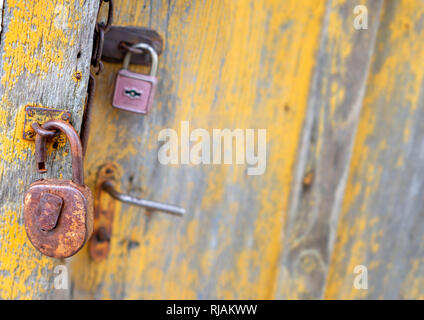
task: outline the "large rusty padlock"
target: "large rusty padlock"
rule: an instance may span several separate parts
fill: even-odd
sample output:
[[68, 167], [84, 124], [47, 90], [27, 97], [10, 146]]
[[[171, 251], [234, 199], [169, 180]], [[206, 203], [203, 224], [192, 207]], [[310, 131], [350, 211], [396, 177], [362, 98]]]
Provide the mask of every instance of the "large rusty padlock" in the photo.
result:
[[[24, 204], [24, 211], [25, 227], [27, 235], [34, 247], [47, 256], [55, 258], [64, 258], [72, 256], [79, 251], [90, 237], [93, 229], [93, 201], [91, 191], [84, 183], [82, 148], [80, 139], [76, 131], [69, 123], [59, 120], [49, 120], [40, 127], [45, 130], [60, 130], [66, 135], [71, 148], [72, 162], [72, 180], [46, 179], [40, 179], [31, 184], [25, 195]], [[36, 134], [36, 157], [38, 157], [38, 166], [44, 168], [46, 137]]]

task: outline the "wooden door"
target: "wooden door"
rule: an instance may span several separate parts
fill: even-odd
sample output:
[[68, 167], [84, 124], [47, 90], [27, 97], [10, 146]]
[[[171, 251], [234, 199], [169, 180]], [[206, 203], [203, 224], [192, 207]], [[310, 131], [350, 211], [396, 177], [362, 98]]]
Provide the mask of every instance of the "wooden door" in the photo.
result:
[[[0, 76], [1, 80], [0, 89], [0, 221], [0, 297], [5, 299], [46, 298], [65, 297], [69, 295], [65, 290], [55, 290], [53, 284], [55, 266], [65, 265], [66, 261], [55, 260], [42, 255], [32, 247], [26, 236], [23, 219], [23, 196], [30, 183], [41, 177], [36, 171], [34, 156], [34, 143], [23, 139], [23, 128], [26, 104], [71, 111], [72, 121], [76, 129], [80, 128], [87, 88], [93, 33], [99, 4], [93, 1], [10, 0], [12, 1], [0, 1], [2, 16], [2, 24], [0, 50]], [[47, 177], [70, 177], [71, 169], [69, 154], [69, 147], [50, 150]]]
[[[85, 1], [53, 1], [50, 10], [41, 10], [27, 0], [5, 2], [0, 50], [2, 55], [1, 154], [1, 233], [0, 296], [4, 298], [53, 298], [61, 295], [72, 298], [107, 299], [216, 299], [424, 298], [423, 220], [421, 194], [423, 190], [421, 160], [423, 103], [424, 5], [419, 1], [397, 0], [331, 1], [251, 0], [155, 1], [115, 0], [114, 25], [146, 26], [158, 31], [164, 39], [165, 48], [159, 63], [159, 84], [153, 109], [147, 117], [112, 109], [111, 102], [115, 77], [120, 65], [106, 63], [104, 72], [98, 77], [91, 132], [85, 163], [87, 185], [94, 189], [96, 174], [103, 163], [115, 162], [121, 169], [120, 189], [126, 193], [186, 207], [187, 215], [181, 219], [117, 202], [109, 257], [100, 263], [91, 260], [86, 248], [68, 261], [53, 261], [38, 254], [28, 242], [23, 229], [21, 199], [26, 187], [36, 176], [33, 167], [33, 146], [18, 139], [22, 108], [28, 101], [56, 107], [66, 105], [80, 116], [88, 77], [89, 51], [82, 51], [81, 65], [73, 57], [91, 38], [97, 7]], [[163, 165], [158, 162], [159, 132], [165, 128], [175, 129], [181, 135], [181, 121], [188, 121], [191, 129], [267, 129], [267, 168], [263, 175], [251, 176], [246, 174], [247, 165]], [[65, 263], [69, 269], [71, 285], [68, 290], [53, 290], [53, 267]], [[368, 268], [368, 289], [356, 290], [354, 268], [360, 264]], [[69, 30], [64, 26], [49, 32], [59, 4], [68, 12]], [[62, 152], [57, 150], [51, 173], [69, 175], [69, 165]], [[368, 29], [354, 28], [356, 5], [364, 5], [368, 13]], [[84, 78], [79, 82], [65, 76], [79, 70]], [[147, 72], [149, 68], [130, 66], [136, 72]], [[50, 90], [52, 83], [57, 83], [57, 91]]]

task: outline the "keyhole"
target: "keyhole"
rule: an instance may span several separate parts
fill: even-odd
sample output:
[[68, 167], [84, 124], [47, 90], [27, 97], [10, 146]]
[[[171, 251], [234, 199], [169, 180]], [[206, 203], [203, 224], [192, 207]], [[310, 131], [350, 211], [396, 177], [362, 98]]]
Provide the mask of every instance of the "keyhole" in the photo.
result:
[[141, 97], [141, 93], [137, 91], [134, 89], [125, 89], [125, 95], [132, 99], [136, 99], [140, 97]]

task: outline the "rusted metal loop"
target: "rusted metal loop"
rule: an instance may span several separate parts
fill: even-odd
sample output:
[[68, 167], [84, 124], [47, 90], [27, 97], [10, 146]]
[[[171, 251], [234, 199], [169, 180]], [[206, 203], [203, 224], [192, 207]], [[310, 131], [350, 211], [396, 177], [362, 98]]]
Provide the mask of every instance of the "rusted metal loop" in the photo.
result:
[[37, 165], [37, 169], [39, 173], [45, 173], [47, 170], [45, 166], [46, 158], [46, 137], [45, 137], [41, 135], [37, 134], [35, 138], [35, 158]]
[[104, 44], [104, 38], [105, 30], [101, 29], [98, 32], [98, 45], [96, 53], [96, 58], [95, 56], [96, 61], [100, 61], [101, 60]]
[[141, 49], [138, 49], [134, 48], [130, 45], [123, 41], [119, 43], [119, 48], [123, 49], [123, 50], [131, 52], [133, 54], [142, 54], [145, 52]]
[[104, 68], [104, 65], [102, 61], [98, 61], [98, 66], [97, 66], [98, 68], [96, 72], [96, 75], [98, 75], [103, 72]]
[[101, 22], [96, 24], [96, 36], [97, 36], [93, 50], [93, 54], [92, 63], [93, 67], [98, 68], [95, 75], [99, 75], [103, 71], [104, 67], [103, 63], [101, 61], [102, 56], [103, 52], [104, 42], [104, 35], [110, 28], [112, 23], [113, 17], [113, 0], [101, 0], [100, 7], [103, 2], [109, 2], [107, 23]]
[[46, 138], [50, 138], [53, 137], [59, 133], [59, 131], [55, 130], [46, 130], [41, 127], [37, 122], [35, 122], [31, 124], [31, 126], [37, 135], [39, 135]]
[[98, 33], [96, 30], [95, 33], [93, 40], [93, 47], [91, 61], [91, 65], [95, 66], [94, 65], [98, 62], [96, 62], [96, 57], [97, 59], [98, 53], [97, 55], [99, 48], [99, 38]]
[[104, 43], [104, 35], [105, 31], [101, 28], [97, 33], [97, 37], [93, 54], [94, 54], [92, 61], [93, 66], [98, 68], [96, 75], [101, 74], [99, 73], [103, 71], [103, 64], [101, 61]]
[[36, 133], [35, 144], [35, 151], [36, 149], [35, 156], [37, 165], [37, 169], [39, 173], [44, 173], [47, 171], [45, 167], [46, 155], [46, 144], [45, 142], [47, 138], [51, 138], [55, 136], [55, 135], [60, 132], [56, 130], [47, 130], [43, 128], [36, 122], [34, 122], [31, 126], [35, 132]]
[[102, 22], [96, 24], [96, 29], [97, 31], [102, 30], [105, 32], [107, 32], [110, 28], [112, 24], [113, 20], [113, 1], [111, 0], [101, 0], [100, 2], [99, 11], [100, 13], [100, 9], [103, 3], [108, 3], [108, 14], [106, 23]]
[[[83, 158], [83, 152], [81, 142], [77, 132], [75, 130], [72, 125], [62, 120], [50, 120], [41, 125], [42, 129], [49, 130], [59, 130], [65, 134], [70, 145], [72, 158], [72, 181], [80, 185], [84, 185]], [[40, 154], [39, 155], [41, 162], [38, 162], [38, 166], [45, 169], [46, 149], [46, 137], [37, 134], [36, 139], [36, 154]]]

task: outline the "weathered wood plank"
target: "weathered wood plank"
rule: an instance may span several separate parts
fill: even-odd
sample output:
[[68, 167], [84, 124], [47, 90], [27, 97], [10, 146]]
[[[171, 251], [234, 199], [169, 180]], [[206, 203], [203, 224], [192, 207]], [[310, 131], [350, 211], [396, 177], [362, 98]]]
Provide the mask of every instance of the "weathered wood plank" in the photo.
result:
[[355, 18], [354, 9], [357, 3], [349, 1], [329, 1], [327, 6], [320, 49], [317, 59], [317, 65], [309, 98], [308, 114], [304, 129], [303, 138], [299, 145], [299, 155], [290, 203], [289, 213], [283, 240], [284, 246], [276, 295], [280, 298], [321, 299], [324, 293], [329, 265], [337, 229], [337, 224], [351, 158], [351, 151], [357, 127], [369, 69], [379, 22], [382, 1], [369, 0], [363, 3], [368, 9], [368, 29], [356, 30], [353, 23]]
[[[281, 238], [297, 149], [304, 120], [325, 5], [325, 1], [307, 1], [300, 6], [298, 1], [149, 1], [115, 0], [115, 25], [149, 25], [165, 37], [165, 53], [160, 59], [159, 72], [160, 83], [153, 112], [144, 117], [112, 109], [110, 104], [115, 74], [120, 66], [107, 64], [105, 73], [99, 77], [92, 130], [86, 161], [92, 186], [99, 164], [108, 161], [118, 162], [123, 170], [121, 185], [124, 191], [136, 195], [142, 194], [148, 198], [182, 205], [188, 209], [188, 215], [181, 219], [157, 213], [147, 217], [143, 210], [123, 205], [116, 215], [109, 259], [99, 264], [91, 263], [86, 251], [79, 253], [72, 263], [73, 297], [81, 298], [270, 298], [274, 292], [279, 253], [282, 247]], [[191, 128], [218, 129], [231, 128], [267, 128], [268, 163], [263, 176], [246, 176], [246, 165], [166, 166], [158, 164], [158, 132], [164, 128], [173, 128], [180, 132], [180, 121], [189, 120]]]
[[[68, 1], [60, 0], [50, 1], [10, 0], [4, 4], [0, 51], [0, 98], [0, 225], [0, 298], [8, 299], [17, 298], [55, 298], [59, 293], [53, 289], [53, 267], [66, 262], [45, 257], [36, 251], [28, 241], [24, 230], [22, 209], [23, 195], [30, 183], [41, 176], [36, 173], [33, 157], [34, 143], [22, 140], [22, 131], [25, 105], [31, 103], [53, 108], [70, 110], [73, 115], [72, 121], [76, 128], [80, 127], [86, 93], [93, 33], [98, 6], [97, 1]], [[47, 177], [70, 177], [70, 159], [66, 155], [70, 152], [62, 148], [50, 156]], [[76, 71], [83, 75], [80, 81], [75, 78]], [[61, 296], [67, 296], [62, 291]]]
[[[424, 3], [419, 1], [385, 1], [383, 9], [383, 14], [377, 40], [375, 56], [372, 65], [352, 159], [352, 165], [346, 190], [340, 219], [336, 245], [333, 253], [326, 293], [326, 298], [409, 299], [424, 299], [424, 217], [423, 213], [424, 171], [422, 163], [424, 151], [423, 139], [424, 133]], [[353, 285], [355, 265], [365, 265], [368, 269], [368, 290], [356, 290]]]
[[[418, 298], [422, 297], [423, 287], [422, 215], [420, 207], [422, 172], [419, 162], [421, 155], [423, 87], [422, 6], [410, 1], [385, 2], [380, 28], [377, 32], [381, 1], [363, 1], [369, 12], [369, 30], [353, 30], [353, 3], [346, 1], [294, 1], [159, 1], [152, 3], [129, 0], [116, 1], [115, 23], [123, 25], [146, 25], [156, 29], [165, 37], [165, 53], [160, 59], [160, 83], [153, 112], [147, 118], [112, 109], [110, 103], [115, 75], [120, 66], [108, 64], [98, 83], [93, 126], [86, 164], [89, 174], [89, 183], [93, 186], [97, 169], [104, 162], [115, 161], [122, 167], [122, 191], [185, 206], [189, 216], [180, 219], [160, 214], [145, 216], [143, 210], [118, 204], [109, 259], [99, 264], [91, 262], [85, 250], [72, 261], [73, 298], [321, 298]], [[268, 167], [264, 176], [246, 177], [244, 166], [162, 166], [157, 162], [158, 132], [164, 128], [178, 129], [182, 120], [189, 120], [191, 128], [266, 128], [268, 132]], [[369, 291], [358, 291], [353, 288], [353, 267], [359, 263], [369, 267]], [[366, 92], [362, 112], [361, 105], [365, 88]], [[370, 55], [376, 47], [370, 68]]]

